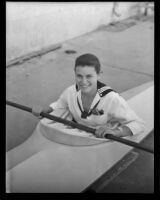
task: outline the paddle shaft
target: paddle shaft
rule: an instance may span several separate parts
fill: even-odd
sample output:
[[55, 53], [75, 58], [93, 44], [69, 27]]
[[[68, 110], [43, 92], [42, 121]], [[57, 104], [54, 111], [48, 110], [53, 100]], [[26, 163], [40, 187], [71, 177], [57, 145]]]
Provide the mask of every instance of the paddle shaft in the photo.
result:
[[[74, 128], [77, 128], [84, 131], [89, 132], [95, 135], [95, 133], [96, 129], [91, 128], [71, 121], [66, 120], [56, 116], [48, 114], [49, 113], [41, 112], [40, 115], [41, 116], [57, 122], [62, 123], [66, 125], [68, 125]], [[143, 150], [150, 153], [154, 153], [154, 150], [147, 147], [141, 145], [135, 142], [127, 140], [123, 138], [118, 137], [111, 134], [106, 134], [105, 137], [106, 139], [110, 139], [127, 145], [130, 146]], [[25, 111], [33, 113], [32, 112], [32, 108], [22, 105], [6, 100], [6, 104], [17, 108]]]

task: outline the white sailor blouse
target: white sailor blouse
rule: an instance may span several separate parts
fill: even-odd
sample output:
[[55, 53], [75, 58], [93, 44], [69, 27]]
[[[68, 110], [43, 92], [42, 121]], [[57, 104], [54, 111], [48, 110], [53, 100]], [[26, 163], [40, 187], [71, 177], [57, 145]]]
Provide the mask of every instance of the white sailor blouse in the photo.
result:
[[58, 100], [50, 105], [54, 110], [51, 114], [82, 124], [93, 128], [98, 127], [105, 125], [112, 129], [115, 129], [121, 126], [127, 126], [132, 131], [133, 135], [144, 131], [144, 121], [138, 117], [135, 113], [129, 106], [122, 96], [121, 96], [110, 87], [98, 81], [97, 84], [97, 92], [95, 97], [88, 112], [84, 111], [81, 98], [81, 90], [79, 90], [76, 84], [69, 87], [61, 94]]

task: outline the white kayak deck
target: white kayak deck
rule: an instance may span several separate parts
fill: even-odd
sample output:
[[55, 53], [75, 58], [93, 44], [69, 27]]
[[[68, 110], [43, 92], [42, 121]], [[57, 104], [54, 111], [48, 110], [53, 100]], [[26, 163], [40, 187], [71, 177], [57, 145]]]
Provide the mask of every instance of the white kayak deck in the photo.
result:
[[[52, 137], [54, 132], [43, 132], [41, 123], [38, 124], [34, 132], [29, 139], [22, 144], [7, 153], [7, 164], [8, 170], [6, 175], [7, 177], [7, 188], [10, 192], [17, 193], [63, 193], [65, 192], [78, 193], [82, 191], [108, 170], [126, 155], [133, 148], [129, 146], [120, 143], [102, 139], [98, 139], [91, 137], [87, 139], [85, 135], [77, 136], [77, 141], [73, 134], [66, 136], [66, 138], [62, 137], [58, 143], [58, 133], [56, 139]], [[139, 143], [143, 139], [146, 137], [153, 128], [154, 116], [154, 86], [152, 81], [148, 83], [132, 89], [121, 94], [127, 99], [129, 104], [135, 111], [146, 123], [146, 129], [144, 133], [130, 137], [125, 138]], [[71, 145], [63, 144], [68, 139], [71, 143]]]

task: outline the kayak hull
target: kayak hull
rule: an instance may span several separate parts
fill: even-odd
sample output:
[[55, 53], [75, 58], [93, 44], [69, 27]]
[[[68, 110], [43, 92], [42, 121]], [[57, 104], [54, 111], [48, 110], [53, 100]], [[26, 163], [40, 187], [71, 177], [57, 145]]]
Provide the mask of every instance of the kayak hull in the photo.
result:
[[[129, 152], [134, 148], [121, 143], [108, 140], [91, 137], [86, 137], [82, 132], [78, 135], [70, 134], [64, 132], [56, 129], [56, 125], [51, 125], [52, 129], [46, 125], [45, 121], [41, 120], [30, 138], [22, 144], [7, 153], [7, 164], [8, 170], [6, 174], [7, 186], [7, 191], [14, 193], [78, 193], [82, 191], [112, 167], [119, 161]], [[142, 91], [129, 98], [128, 99], [128, 103], [135, 111], [146, 123], [146, 129], [144, 133], [130, 137], [126, 137], [126, 139], [131, 140], [138, 143], [146, 137], [153, 128], [154, 114], [153, 110], [154, 104], [153, 94], [154, 90], [153, 82], [151, 84], [144, 87]], [[143, 104], [145, 99], [145, 105]]]

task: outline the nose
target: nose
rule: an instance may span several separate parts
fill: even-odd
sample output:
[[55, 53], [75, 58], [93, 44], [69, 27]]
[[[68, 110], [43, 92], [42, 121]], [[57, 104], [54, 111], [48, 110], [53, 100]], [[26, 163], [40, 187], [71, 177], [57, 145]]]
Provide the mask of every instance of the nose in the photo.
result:
[[86, 77], [83, 77], [81, 81], [84, 85], [85, 84], [89, 82], [88, 81]]

